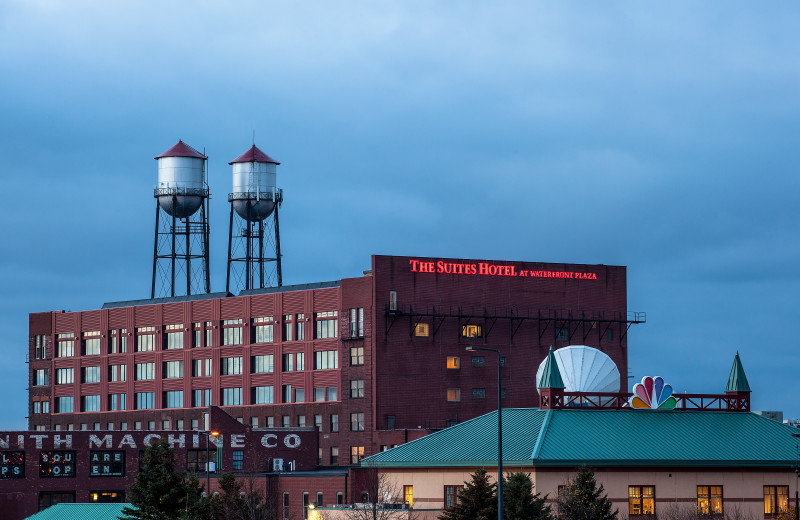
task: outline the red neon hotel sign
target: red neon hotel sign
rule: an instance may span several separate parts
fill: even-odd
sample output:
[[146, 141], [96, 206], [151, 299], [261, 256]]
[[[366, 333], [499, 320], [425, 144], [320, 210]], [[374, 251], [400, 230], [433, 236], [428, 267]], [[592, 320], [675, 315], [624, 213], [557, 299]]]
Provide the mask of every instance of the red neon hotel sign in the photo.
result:
[[415, 259], [410, 259], [411, 272], [487, 276], [522, 277], [597, 280], [597, 274], [590, 272], [533, 270], [518, 269], [516, 265], [500, 264], [487, 262], [467, 263], [449, 262], [441, 260], [435, 261], [427, 261]]

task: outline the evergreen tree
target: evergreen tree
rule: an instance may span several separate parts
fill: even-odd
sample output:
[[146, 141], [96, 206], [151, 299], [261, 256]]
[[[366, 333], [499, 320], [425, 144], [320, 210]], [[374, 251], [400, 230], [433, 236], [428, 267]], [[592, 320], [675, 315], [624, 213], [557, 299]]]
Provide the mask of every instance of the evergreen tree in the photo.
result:
[[457, 503], [451, 507], [447, 508], [439, 518], [441, 520], [493, 520], [497, 518], [497, 503], [496, 484], [489, 482], [489, 478], [485, 469], [481, 468], [475, 471], [470, 482], [465, 482], [465, 487], [459, 491]]
[[504, 514], [505, 520], [551, 520], [551, 507], [545, 504], [546, 498], [541, 497], [539, 493], [534, 494], [530, 474], [522, 472], [516, 472], [508, 475], [504, 482], [503, 490]]
[[173, 452], [165, 439], [152, 444], [145, 450], [142, 461], [142, 470], [135, 476], [135, 482], [128, 488], [128, 498], [134, 508], [127, 507], [122, 510], [123, 520], [181, 520], [205, 518], [209, 501], [201, 498], [201, 487], [195, 475], [187, 477], [184, 473], [175, 471], [175, 461]]
[[598, 488], [593, 471], [586, 466], [582, 466], [575, 477], [565, 488], [558, 498], [558, 509], [559, 517], [563, 520], [616, 520], [618, 511], [612, 511], [612, 504], [604, 490], [602, 485]]

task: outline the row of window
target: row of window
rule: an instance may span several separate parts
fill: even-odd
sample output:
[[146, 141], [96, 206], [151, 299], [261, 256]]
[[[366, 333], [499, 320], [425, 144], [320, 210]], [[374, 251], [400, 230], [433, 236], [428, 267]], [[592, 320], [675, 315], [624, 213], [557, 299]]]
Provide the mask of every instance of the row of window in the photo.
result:
[[[100, 355], [102, 347], [101, 331], [85, 331], [80, 337], [73, 333], [58, 333], [55, 357], [70, 357], [75, 355], [76, 342], [80, 341], [80, 355]], [[314, 339], [338, 338], [338, 311], [314, 312]], [[304, 314], [288, 314], [283, 316], [282, 331], [282, 341], [301, 341], [305, 339], [305, 326], [306, 320]], [[270, 343], [274, 341], [274, 323], [272, 315], [252, 318], [252, 324], [249, 343]], [[243, 344], [243, 319], [238, 319], [222, 320], [221, 346], [239, 345]], [[184, 349], [184, 333], [189, 330], [182, 324], [171, 324], [164, 327], [164, 350]], [[213, 322], [195, 322], [192, 327], [192, 347], [212, 347], [213, 329]], [[150, 326], [135, 328], [135, 352], [155, 351], [156, 327]], [[129, 334], [127, 329], [114, 329], [109, 331], [106, 344], [108, 354], [126, 353]], [[350, 310], [350, 335], [363, 337], [364, 323], [363, 308]], [[34, 335], [34, 359], [46, 359], [46, 335]]]
[[[724, 518], [723, 486], [711, 485], [697, 485], [696, 503], [698, 516]], [[655, 506], [655, 486], [629, 486], [629, 516], [642, 515], [655, 517], [656, 513]], [[769, 518], [788, 511], [788, 486], [768, 486], [763, 486], [763, 497], [764, 515]]]
[[[459, 402], [462, 400], [460, 388], [447, 388], [446, 391], [446, 398], [448, 402]], [[486, 399], [486, 388], [473, 388], [471, 394], [473, 399]], [[502, 387], [501, 392], [501, 398], [505, 399], [506, 395], [506, 389]]]
[[[40, 491], [38, 499], [38, 510], [41, 511], [53, 505], [60, 503], [75, 503], [76, 491]], [[94, 490], [89, 492], [90, 501], [94, 503], [125, 503], [125, 492], [121, 490]]]

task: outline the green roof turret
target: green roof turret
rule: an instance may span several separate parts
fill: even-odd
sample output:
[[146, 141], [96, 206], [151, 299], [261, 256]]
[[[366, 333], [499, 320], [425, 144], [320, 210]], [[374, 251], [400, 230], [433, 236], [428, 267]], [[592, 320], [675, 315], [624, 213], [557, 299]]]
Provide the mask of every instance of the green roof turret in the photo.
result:
[[554, 355], [552, 346], [551, 346], [539, 380], [536, 385], [541, 389], [549, 388], [554, 389], [564, 389], [565, 387]]
[[737, 350], [729, 377], [725, 391], [728, 392], [752, 392], [748, 382]]

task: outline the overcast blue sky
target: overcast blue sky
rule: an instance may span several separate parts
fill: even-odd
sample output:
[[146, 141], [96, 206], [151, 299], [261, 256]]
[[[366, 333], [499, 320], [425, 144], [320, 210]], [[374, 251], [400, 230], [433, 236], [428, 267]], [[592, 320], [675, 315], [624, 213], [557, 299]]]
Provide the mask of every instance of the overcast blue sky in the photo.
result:
[[788, 417], [800, 417], [800, 399], [798, 198], [800, 151], [800, 5], [796, 2], [534, 2], [530, 1], [196, 2], [8, 0], [0, 4], [0, 209], [3, 250], [0, 260], [0, 377], [4, 382], [0, 429], [25, 429], [28, 312], [99, 308], [104, 302], [149, 297], [152, 261], [154, 157], [182, 139], [210, 156], [212, 290], [224, 290], [230, 161], [255, 143], [282, 164], [277, 175], [285, 196], [281, 217], [284, 283], [300, 283], [356, 276], [369, 267], [370, 253], [627, 265], [629, 310], [647, 311], [647, 323], [630, 330], [629, 353], [632, 376], [661, 375], [679, 391], [722, 392], [737, 349], [751, 384], [754, 410], [783, 410]]

